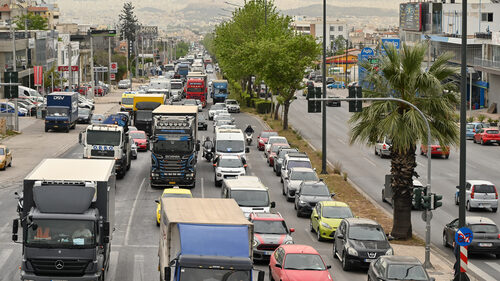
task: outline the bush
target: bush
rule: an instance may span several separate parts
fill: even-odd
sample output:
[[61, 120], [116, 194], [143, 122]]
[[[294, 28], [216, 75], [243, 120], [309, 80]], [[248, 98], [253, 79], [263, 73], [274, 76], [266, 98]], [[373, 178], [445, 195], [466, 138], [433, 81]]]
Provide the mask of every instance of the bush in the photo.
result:
[[250, 106], [254, 108], [256, 108], [256, 103], [260, 101], [262, 99], [258, 98], [254, 97], [255, 98], [251, 98], [250, 102]]
[[470, 123], [474, 122], [475, 119], [474, 116], [471, 116], [467, 118], [467, 122]]
[[271, 101], [260, 100], [255, 102], [255, 108], [256, 108], [258, 113], [261, 114], [269, 113], [271, 109]]
[[477, 118], [478, 121], [482, 123], [486, 118], [486, 116], [482, 114], [480, 114]]

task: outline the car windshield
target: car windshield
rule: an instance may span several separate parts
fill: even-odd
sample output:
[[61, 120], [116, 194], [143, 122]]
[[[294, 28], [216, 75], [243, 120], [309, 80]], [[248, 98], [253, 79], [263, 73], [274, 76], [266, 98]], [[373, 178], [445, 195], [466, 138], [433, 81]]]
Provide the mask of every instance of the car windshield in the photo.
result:
[[474, 124], [467, 124], [466, 127], [466, 129], [470, 130], [474, 129]]
[[92, 145], [99, 145], [118, 146], [120, 145], [121, 137], [121, 135], [119, 131], [99, 131], [89, 130], [87, 131], [86, 140], [87, 144]]
[[487, 130], [486, 133], [489, 134], [499, 134], [499, 131], [497, 130]]
[[317, 270], [322, 271], [326, 269], [323, 261], [319, 255], [313, 254], [286, 254], [285, 260], [283, 268], [291, 270]]
[[271, 148], [271, 152], [275, 152], [274, 153], [278, 152], [279, 148], [287, 146], [285, 147], [289, 147], [290, 146], [285, 144], [281, 144], [279, 145], [273, 145]]
[[244, 141], [242, 140], [217, 140], [216, 143], [216, 151], [219, 152], [231, 152], [236, 153], [243, 152], [244, 150]]
[[147, 138], [145, 133], [143, 132], [131, 132], [130, 135], [132, 138], [133, 139], [145, 139]]
[[164, 198], [191, 198], [193, 197], [189, 194], [185, 194], [171, 193], [166, 193], [161, 196]]
[[350, 228], [349, 233], [349, 238], [354, 240], [371, 241], [384, 241], [386, 240], [386, 236], [381, 227], [374, 225], [355, 225]]
[[133, 105], [134, 102], [134, 98], [122, 98], [122, 99], [121, 103], [125, 105]]
[[276, 132], [262, 132], [260, 136], [262, 138], [268, 138], [272, 136], [278, 136], [278, 133]]
[[237, 101], [233, 100], [228, 100], [227, 99], [226, 104], [238, 104]]
[[193, 268], [183, 267], [179, 270], [180, 274], [180, 281], [251, 281], [251, 270], [221, 269], [215, 268]]
[[282, 137], [278, 137], [280, 138], [270, 138], [268, 141], [269, 144], [280, 143], [288, 143], [286, 138]]
[[327, 218], [331, 218], [340, 219], [349, 218], [353, 217], [353, 215], [350, 209], [351, 208], [346, 207], [328, 206], [324, 206], [322, 209], [322, 217]]
[[287, 234], [288, 232], [284, 221], [268, 220], [255, 220], [251, 222], [254, 224], [254, 231], [255, 233], [264, 234]]
[[68, 116], [69, 108], [65, 107], [48, 107], [47, 110], [47, 115], [50, 116], [60, 117], [63, 116]]
[[296, 161], [290, 160], [292, 161], [288, 161], [288, 168], [302, 167], [307, 168], [312, 168], [311, 163], [308, 161]]
[[152, 120], [152, 111], [146, 111], [148, 110], [142, 111], [143, 110], [140, 110], [136, 111], [135, 119], [138, 120], [144, 121], [148, 121]]
[[290, 180], [294, 180], [309, 181], [317, 181], [318, 179], [318, 178], [315, 172], [311, 171], [312, 172], [299, 172], [293, 171], [290, 176]]
[[387, 279], [406, 280], [429, 280], [422, 265], [416, 264], [389, 264], [387, 271]]
[[268, 192], [264, 190], [231, 190], [231, 197], [237, 202], [240, 207], [269, 207], [269, 199]]
[[279, 158], [284, 158], [288, 153], [293, 152], [298, 152], [298, 150], [296, 149], [282, 149], [279, 153]]
[[472, 231], [474, 233], [498, 233], [498, 229], [496, 225], [492, 224], [471, 224], [473, 225], [469, 225], [469, 227]]
[[0, 148], [0, 155], [5, 155], [4, 148]]
[[474, 192], [477, 193], [495, 193], [496, 191], [495, 187], [492, 185], [483, 184], [481, 185], [474, 185]]
[[203, 92], [203, 88], [194, 88], [188, 87], [187, 92]]
[[318, 184], [314, 185], [303, 185], [301, 188], [300, 194], [302, 195], [309, 196], [330, 196], [330, 193], [326, 185]]
[[243, 163], [242, 163], [241, 159], [237, 158], [232, 158], [222, 157], [219, 162], [219, 166], [223, 168], [239, 168], [243, 167]]
[[94, 222], [90, 221], [68, 220], [59, 220], [55, 219], [51, 220], [47, 219], [34, 219], [32, 226], [27, 228], [26, 244], [32, 247], [49, 248], [91, 248], [95, 246], [95, 233]]

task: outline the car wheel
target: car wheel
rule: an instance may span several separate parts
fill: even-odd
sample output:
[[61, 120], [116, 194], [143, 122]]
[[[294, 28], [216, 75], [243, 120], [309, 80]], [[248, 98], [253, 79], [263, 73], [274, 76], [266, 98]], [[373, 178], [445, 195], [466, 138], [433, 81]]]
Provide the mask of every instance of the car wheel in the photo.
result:
[[476, 143], [476, 140], [474, 136], [473, 139], [473, 143]]
[[387, 202], [384, 195], [384, 189], [382, 189], [382, 202]]
[[12, 164], [13, 160], [11, 160], [11, 161], [8, 166], [8, 167], [12, 167]]
[[484, 138], [481, 138], [480, 143], [481, 145], [485, 145], [485, 143], [483, 139]]
[[445, 159], [449, 159], [449, 154], [447, 154], [446, 156], [445, 154]]
[[312, 223], [312, 218], [310, 221], [310, 231], [313, 232], [314, 232], [314, 229]]
[[470, 203], [471, 202], [467, 201], [466, 208], [468, 211], [471, 211], [472, 207], [471, 209]]
[[284, 183], [282, 189], [282, 194], [286, 196], [284, 185]]
[[350, 269], [350, 265], [348, 260], [345, 254], [345, 252], [342, 256], [342, 269], [345, 271], [349, 271]]
[[449, 246], [446, 235], [447, 234], [443, 233], [442, 242], [443, 246], [447, 248], [448, 246], [449, 248]]
[[424, 153], [422, 149], [420, 149], [420, 155], [424, 155]]
[[319, 241], [323, 241], [323, 237], [322, 239], [320, 232], [321, 234], [319, 227], [319, 225], [317, 231], [316, 229], [317, 239]]
[[283, 182], [283, 178], [281, 176], [280, 180], [282, 184]]
[[336, 244], [334, 239], [333, 244], [333, 248], [332, 252], [333, 256], [333, 259], [337, 259], [337, 255], [336, 254], [337, 250], [336, 249]]
[[378, 155], [377, 149], [375, 147], [374, 152], [375, 153], [373, 154]]
[[455, 194], [454, 198], [455, 196], [455, 205], [459, 205], [459, 200], [457, 195]]
[[497, 212], [497, 208], [492, 208], [492, 212], [496, 213]]
[[500, 254], [497, 254], [495, 255], [497, 259], [500, 259]]

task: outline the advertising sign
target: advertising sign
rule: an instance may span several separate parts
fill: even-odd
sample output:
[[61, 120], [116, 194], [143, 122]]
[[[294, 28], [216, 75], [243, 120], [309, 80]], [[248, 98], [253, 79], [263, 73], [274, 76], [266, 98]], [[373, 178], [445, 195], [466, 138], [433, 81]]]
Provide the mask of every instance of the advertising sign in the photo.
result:
[[422, 31], [422, 3], [400, 3], [400, 28], [404, 30], [418, 31]]
[[34, 66], [34, 85], [37, 86], [42, 86], [43, 84], [43, 67], [41, 66]]

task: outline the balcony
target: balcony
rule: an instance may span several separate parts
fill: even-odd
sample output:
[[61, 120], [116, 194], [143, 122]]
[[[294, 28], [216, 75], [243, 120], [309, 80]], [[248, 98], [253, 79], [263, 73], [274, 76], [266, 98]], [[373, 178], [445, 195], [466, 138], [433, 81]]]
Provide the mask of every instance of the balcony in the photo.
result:
[[477, 70], [484, 71], [489, 73], [493, 73], [499, 75], [500, 75], [500, 61], [496, 61], [488, 60], [476, 57], [474, 57], [473, 61], [473, 65]]

